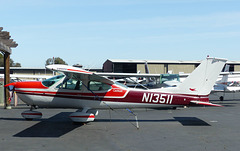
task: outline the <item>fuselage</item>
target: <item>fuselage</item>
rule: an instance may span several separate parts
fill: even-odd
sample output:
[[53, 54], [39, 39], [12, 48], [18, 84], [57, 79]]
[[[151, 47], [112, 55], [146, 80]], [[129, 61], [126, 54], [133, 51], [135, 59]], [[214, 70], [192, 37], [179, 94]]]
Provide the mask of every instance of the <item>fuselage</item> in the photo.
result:
[[105, 109], [110, 107], [113, 108], [125, 108], [154, 107], [187, 105], [191, 105], [190, 101], [198, 101], [209, 102], [208, 96], [189, 95], [183, 94], [177, 94], [173, 92], [175, 91], [167, 92], [164, 88], [160, 89], [154, 89], [148, 90], [128, 88], [122, 85], [116, 83], [111, 85], [98, 82], [94, 81], [95, 80], [89, 81], [88, 79], [84, 79], [80, 82], [72, 79], [67, 79], [62, 75], [53, 78], [49, 80], [42, 81], [28, 82], [20, 82], [12, 83], [6, 86], [12, 85], [15, 87], [15, 91], [22, 101], [29, 105], [34, 105], [39, 107], [54, 108], [82, 108]]

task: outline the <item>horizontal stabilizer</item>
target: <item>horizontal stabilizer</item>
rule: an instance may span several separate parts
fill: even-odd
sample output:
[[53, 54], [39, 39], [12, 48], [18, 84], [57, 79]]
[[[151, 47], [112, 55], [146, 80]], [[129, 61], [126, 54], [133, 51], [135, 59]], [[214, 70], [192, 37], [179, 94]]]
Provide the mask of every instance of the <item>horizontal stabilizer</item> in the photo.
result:
[[224, 107], [221, 105], [215, 104], [207, 102], [197, 101], [189, 101], [192, 103], [198, 105], [204, 105], [211, 106], [220, 107]]

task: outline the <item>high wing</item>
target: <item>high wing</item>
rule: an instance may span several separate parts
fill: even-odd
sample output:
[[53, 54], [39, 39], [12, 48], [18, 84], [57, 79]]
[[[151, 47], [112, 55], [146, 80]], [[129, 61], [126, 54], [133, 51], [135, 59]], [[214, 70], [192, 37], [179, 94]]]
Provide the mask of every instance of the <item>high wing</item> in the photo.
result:
[[96, 74], [92, 72], [87, 71], [83, 69], [79, 68], [66, 65], [49, 65], [47, 66], [46, 67], [46, 68], [51, 70], [54, 71], [59, 72], [64, 74], [69, 78], [78, 80], [82, 79], [86, 79], [90, 80], [97, 81], [113, 85], [115, 83], [111, 80], [102, 76]]

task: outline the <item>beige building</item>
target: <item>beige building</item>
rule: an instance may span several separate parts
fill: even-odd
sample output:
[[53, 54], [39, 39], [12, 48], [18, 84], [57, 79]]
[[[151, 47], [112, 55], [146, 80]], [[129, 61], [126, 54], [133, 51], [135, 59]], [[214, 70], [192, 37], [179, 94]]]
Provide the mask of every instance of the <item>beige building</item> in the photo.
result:
[[[190, 73], [202, 62], [200, 61], [178, 61], [150, 60], [129, 60], [111, 59], [107, 59], [103, 65], [103, 72], [107, 72], [124, 73], [136, 73], [139, 71], [142, 73], [146, 73], [145, 68], [145, 64], [147, 61], [149, 72], [152, 74], [162, 74], [170, 72], [170, 71], [175, 74], [182, 73]], [[226, 63], [230, 65], [230, 70], [231, 72], [235, 72], [240, 71], [240, 61], [229, 61]]]

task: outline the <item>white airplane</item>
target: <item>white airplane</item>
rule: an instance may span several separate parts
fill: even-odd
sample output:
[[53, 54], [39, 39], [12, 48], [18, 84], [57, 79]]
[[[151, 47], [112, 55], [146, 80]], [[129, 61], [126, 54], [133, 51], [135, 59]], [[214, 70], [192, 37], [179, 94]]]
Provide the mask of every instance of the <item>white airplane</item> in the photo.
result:
[[238, 74], [234, 73], [234, 74], [229, 72], [226, 72], [222, 73], [222, 78], [220, 77], [221, 79], [217, 81], [215, 85], [214, 84], [214, 88], [213, 91], [220, 92], [220, 91], [229, 92], [233, 92], [240, 91], [240, 74]]
[[70, 108], [81, 109], [69, 115], [73, 122], [89, 122], [94, 121], [99, 109], [132, 108], [163, 107], [171, 106], [172, 107], [177, 106], [202, 105], [215, 106], [220, 107], [220, 105], [210, 103], [208, 96], [216, 80], [226, 61], [225, 59], [211, 58], [206, 58], [182, 83], [176, 87], [152, 89], [142, 90], [144, 89], [129, 88], [110, 79], [97, 75], [96, 74], [79, 68], [63, 65], [50, 65], [46, 68], [62, 73], [63, 74], [43, 81], [17, 82], [8, 84], [4, 86], [15, 91], [22, 101], [31, 106], [31, 109], [22, 113], [23, 117], [30, 120], [42, 117], [42, 112], [32, 110], [38, 107], [43, 108]]

